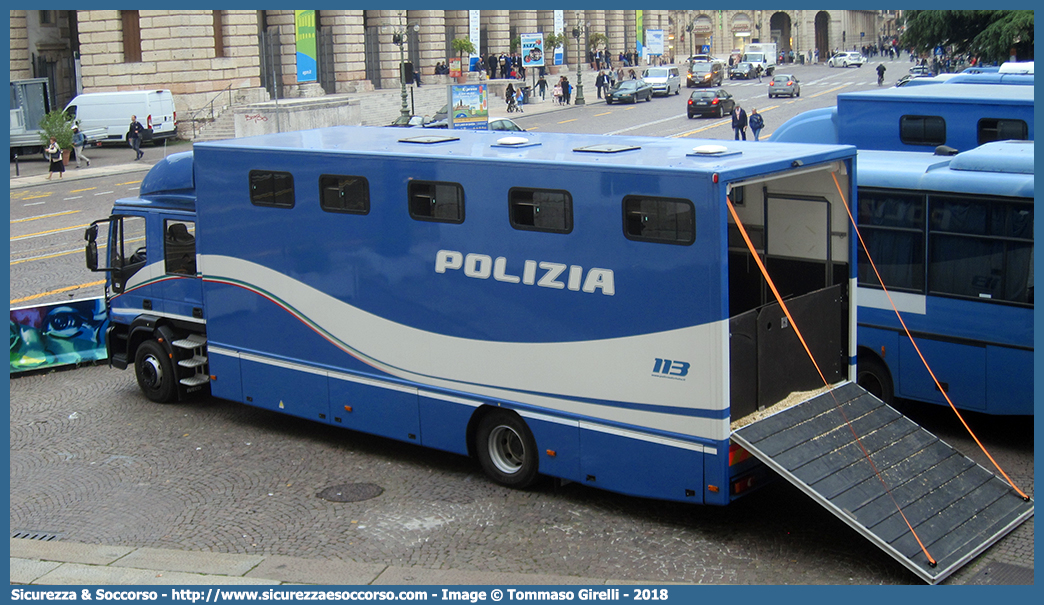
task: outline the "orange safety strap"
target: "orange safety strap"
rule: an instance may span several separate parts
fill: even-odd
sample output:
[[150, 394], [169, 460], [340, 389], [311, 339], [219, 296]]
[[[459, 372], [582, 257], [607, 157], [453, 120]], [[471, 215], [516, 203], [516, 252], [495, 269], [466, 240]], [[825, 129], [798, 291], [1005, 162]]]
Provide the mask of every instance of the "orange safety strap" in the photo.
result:
[[[829, 387], [829, 383], [816, 361], [799, 328], [782, 298], [754, 246], [743, 224], [735, 210], [731, 197], [725, 196], [729, 211], [757, 265], [794, 331], [825, 385]], [[833, 391], [829, 391], [836, 407], [850, 430], [857, 444], [891, 500], [927, 559], [932, 568], [938, 564], [930, 554], [905, 515], [855, 430], [847, 416], [842, 409]]]
[[861, 246], [876, 276], [906, 335], [914, 348], [938, 389], [969, 434], [1013, 489], [1027, 502], [1030, 498], [1022, 490], [1018, 488], [992, 456], [971, 429], [949, 397], [926, 360], [892, 299], [888, 290], [883, 281], [862, 237], [851, 209], [843, 193], [835, 173], [831, 173]]

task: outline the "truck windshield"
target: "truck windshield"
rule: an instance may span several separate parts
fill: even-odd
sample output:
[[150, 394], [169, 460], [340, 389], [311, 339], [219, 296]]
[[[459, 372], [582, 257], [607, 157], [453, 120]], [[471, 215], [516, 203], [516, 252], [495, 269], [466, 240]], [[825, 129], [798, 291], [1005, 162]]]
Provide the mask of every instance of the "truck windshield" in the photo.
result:
[[753, 63], [758, 62], [764, 62], [764, 53], [749, 53], [744, 55], [743, 60], [745, 62], [749, 62]]

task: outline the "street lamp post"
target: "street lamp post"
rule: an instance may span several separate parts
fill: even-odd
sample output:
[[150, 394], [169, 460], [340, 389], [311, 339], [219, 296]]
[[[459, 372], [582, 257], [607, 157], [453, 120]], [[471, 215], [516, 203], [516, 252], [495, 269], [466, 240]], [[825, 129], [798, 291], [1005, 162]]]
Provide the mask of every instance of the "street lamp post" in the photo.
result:
[[[404, 47], [410, 25], [403, 24], [404, 14], [400, 10], [399, 15], [399, 29], [393, 32], [393, 43], [399, 47], [400, 60], [399, 69], [399, 74], [401, 94], [401, 116], [407, 121], [411, 114], [408, 106], [405, 76], [405, 68]], [[418, 29], [420, 25], [414, 24], [412, 26], [414, 30]]]
[[584, 105], [585, 101], [583, 94], [583, 89], [581, 69], [582, 64], [586, 58], [583, 54], [581, 40], [586, 30], [585, 25], [581, 22], [579, 13], [577, 13], [577, 25], [573, 30], [573, 34], [577, 41], [577, 72], [576, 77], [577, 81], [576, 88], [577, 93], [574, 101], [574, 105]]

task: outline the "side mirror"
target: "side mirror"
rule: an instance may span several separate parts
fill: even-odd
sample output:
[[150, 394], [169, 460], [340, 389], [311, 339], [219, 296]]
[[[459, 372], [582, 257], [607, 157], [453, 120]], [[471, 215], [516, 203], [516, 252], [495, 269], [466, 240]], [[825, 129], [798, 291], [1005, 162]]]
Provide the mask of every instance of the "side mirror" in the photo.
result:
[[91, 271], [97, 271], [98, 261], [98, 256], [97, 245], [95, 241], [88, 241], [85, 252], [87, 268]]

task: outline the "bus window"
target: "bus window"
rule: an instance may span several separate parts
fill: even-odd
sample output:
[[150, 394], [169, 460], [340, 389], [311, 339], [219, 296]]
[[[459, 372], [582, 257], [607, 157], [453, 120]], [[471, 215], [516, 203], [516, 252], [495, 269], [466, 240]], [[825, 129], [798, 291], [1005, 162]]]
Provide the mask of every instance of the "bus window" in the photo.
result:
[[915, 145], [938, 146], [946, 143], [946, 127], [945, 120], [938, 116], [919, 116], [905, 115], [900, 117], [900, 140], [906, 144]]
[[980, 299], [1028, 304], [1032, 301], [1032, 239], [1033, 217], [1031, 204], [981, 200], [944, 196], [931, 196], [929, 288], [931, 292]]
[[981, 145], [992, 141], [1005, 140], [1028, 140], [1028, 127], [1025, 121], [1021, 120], [985, 118], [978, 121], [978, 144]]
[[284, 172], [257, 170], [251, 170], [249, 174], [250, 198], [253, 205], [288, 208], [293, 208], [295, 203], [293, 178], [290, 173]]
[[[860, 189], [858, 222], [868, 249], [886, 287], [892, 289], [920, 292], [924, 291], [924, 218], [925, 196], [921, 194], [892, 191], [879, 191]], [[866, 258], [866, 252], [860, 246], [859, 257], [858, 278], [860, 285], [879, 286], [878, 279]]]
[[683, 199], [649, 197], [632, 195], [623, 198], [625, 236], [630, 240], [686, 245], [692, 244], [695, 240], [695, 227], [694, 206], [691, 201]]

